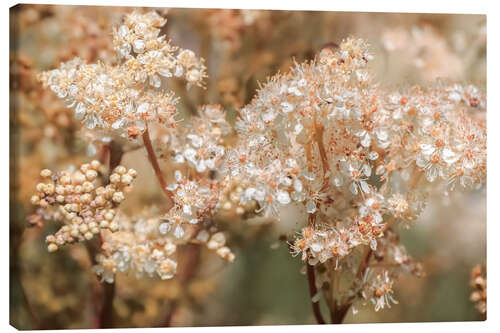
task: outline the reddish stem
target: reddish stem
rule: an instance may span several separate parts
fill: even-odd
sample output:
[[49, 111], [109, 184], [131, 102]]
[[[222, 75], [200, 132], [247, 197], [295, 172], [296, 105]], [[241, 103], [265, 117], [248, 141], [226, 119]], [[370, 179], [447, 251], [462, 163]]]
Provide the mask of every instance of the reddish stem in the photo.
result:
[[97, 157], [100, 163], [103, 164], [104, 164], [107, 159], [108, 154], [109, 156], [110, 150], [110, 145], [106, 143], [106, 144], [101, 145], [100, 149], [99, 149]]
[[342, 324], [347, 313], [351, 305], [352, 304], [347, 304], [337, 309], [333, 312], [331, 314], [332, 323], [335, 324]]
[[[181, 265], [177, 278], [181, 286], [182, 290], [184, 290], [189, 281], [194, 278], [200, 261], [200, 249], [199, 245], [191, 244], [187, 244], [181, 254], [182, 258], [179, 261]], [[173, 300], [170, 305], [169, 310], [162, 325], [164, 327], [170, 327], [172, 319], [180, 304], [179, 300]]]
[[[315, 271], [314, 266], [310, 265], [306, 262], [307, 271], [307, 275], [308, 281], [311, 300], [314, 298], [318, 291], [317, 290], [315, 282]], [[319, 302], [312, 301], [312, 306], [314, 315], [318, 324], [324, 324], [326, 323], [322, 316], [320, 309]], [[308, 219], [308, 224], [310, 228], [314, 227], [316, 218], [316, 214], [309, 214]]]
[[114, 141], [112, 141], [109, 146], [109, 172], [111, 173], [120, 163], [124, 152], [121, 145], [118, 144]]
[[104, 296], [103, 294], [104, 299], [99, 316], [99, 322], [101, 328], [113, 328], [113, 302], [115, 294], [115, 283], [108, 284], [110, 283], [103, 282], [103, 290]]
[[[148, 155], [148, 158], [153, 168], [157, 179], [160, 184], [161, 188], [167, 199], [166, 208], [167, 211], [171, 209], [174, 205], [173, 197], [173, 193], [167, 189], [167, 183], [160, 168], [157, 158], [152, 145], [148, 127], [146, 129], [142, 136], [145, 148]], [[199, 262], [199, 247], [189, 244], [187, 249], [188, 251], [188, 257], [186, 261], [185, 268], [180, 271], [179, 278], [180, 282], [183, 286], [187, 284], [189, 280], [193, 277]], [[171, 321], [179, 305], [178, 299], [171, 302], [169, 311], [166, 316], [162, 326], [167, 327], [171, 325]]]
[[363, 261], [358, 271], [359, 277], [361, 280], [369, 266], [370, 261], [373, 251], [371, 248], [368, 248], [368, 252], [367, 252]]
[[[94, 328], [109, 328], [113, 327], [113, 302], [115, 294], [115, 283], [108, 283], [104, 282], [100, 284], [102, 293], [101, 298], [103, 300], [94, 320]], [[120, 163], [124, 152], [121, 146], [113, 141], [108, 144], [103, 145], [99, 154], [99, 162], [104, 163], [108, 158], [109, 172], [110, 174]], [[97, 264], [95, 260], [96, 255], [99, 251], [95, 244], [87, 243], [87, 249], [93, 266]], [[99, 247], [101, 247], [103, 242], [102, 236], [99, 241]]]
[[159, 166], [157, 158], [152, 145], [149, 133], [147, 126], [146, 129], [142, 136], [143, 138], [144, 145], [146, 149], [148, 156], [150, 162], [154, 170], [156, 177], [160, 184], [162, 191], [166, 195], [167, 199], [167, 212], [173, 205], [173, 193], [167, 189], [167, 183]]
[[[307, 269], [307, 274], [309, 286], [309, 290], [311, 299], [318, 293], [315, 283], [315, 273], [314, 266], [307, 264], [306, 263]], [[326, 324], [325, 320], [324, 320], [320, 310], [319, 301], [316, 302], [312, 301], [312, 306], [314, 315], [318, 324]]]

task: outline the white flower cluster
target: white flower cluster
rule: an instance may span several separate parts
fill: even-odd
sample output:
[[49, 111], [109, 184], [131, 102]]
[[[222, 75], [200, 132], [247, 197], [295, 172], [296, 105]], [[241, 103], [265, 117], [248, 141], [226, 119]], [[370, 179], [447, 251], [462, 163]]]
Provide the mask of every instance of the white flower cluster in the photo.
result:
[[203, 80], [206, 76], [204, 62], [199, 60], [192, 51], [180, 49], [169, 44], [164, 35], [160, 35], [160, 29], [167, 21], [155, 12], [153, 11], [144, 14], [134, 12], [126, 16], [122, 25], [113, 31], [113, 44], [118, 55], [125, 59], [127, 66], [133, 68], [138, 81], [142, 82], [149, 81], [150, 86], [160, 89], [161, 83], [161, 77], [169, 78], [173, 76], [183, 78], [191, 85], [201, 85]]
[[206, 74], [203, 61], [195, 57], [192, 51], [178, 49], [167, 42], [164, 35], [160, 36], [160, 28], [167, 21], [154, 12], [143, 14], [134, 12], [125, 17], [124, 24], [114, 31], [114, 46], [122, 60], [116, 65], [100, 63], [86, 65], [79, 57], [63, 64], [57, 69], [43, 73], [38, 77], [44, 85], [49, 87], [74, 110], [75, 119], [81, 121], [88, 130], [105, 130], [105, 135], [109, 136], [113, 133], [116, 138], [135, 139], [144, 132], [148, 122], [171, 126], [175, 126], [175, 117], [177, 100], [169, 89], [161, 89], [161, 77], [168, 78], [173, 76], [185, 78], [189, 85], [201, 85]]
[[120, 224], [120, 231], [113, 233], [107, 233], [103, 235], [102, 253], [99, 253], [96, 258], [97, 264], [93, 269], [106, 283], [113, 283], [117, 272], [133, 272], [138, 279], [145, 274], [152, 276], [156, 273], [161, 279], [171, 279], [176, 274], [177, 264], [173, 257], [176, 251], [177, 246], [172, 239], [163, 235], [159, 231], [159, 226], [161, 222], [157, 209], [145, 209], [141, 215], [130, 218], [122, 214], [116, 217]]
[[393, 293], [393, 287], [394, 281], [387, 270], [384, 270], [380, 273], [375, 275], [372, 270], [368, 269], [363, 277], [364, 287], [362, 291], [362, 297], [366, 300], [370, 301], [375, 307], [376, 312], [386, 307], [390, 308], [391, 304], [398, 304], [398, 301], [395, 300], [392, 295]]
[[[486, 174], [486, 127], [484, 121], [474, 119], [485, 108], [485, 97], [473, 86], [463, 87], [455, 84], [450, 86], [439, 83], [434, 87], [425, 91], [415, 87], [405, 95], [398, 93], [387, 94], [385, 98], [384, 110], [392, 123], [389, 133], [393, 143], [388, 148], [393, 157], [391, 168], [404, 168], [402, 175], [408, 179], [412, 171], [408, 168], [415, 166], [423, 172], [428, 182], [432, 183], [440, 179], [449, 185], [449, 189], [454, 189], [457, 183], [466, 189], [481, 186], [484, 182]], [[378, 168], [376, 173], [385, 176], [387, 172], [392, 172], [385, 165]]]
[[[309, 63], [297, 64], [287, 73], [273, 77], [258, 92], [251, 103], [242, 109], [236, 125], [238, 140], [237, 146], [226, 154], [224, 169], [231, 176], [243, 179], [240, 202], [256, 201], [262, 213], [279, 218], [281, 206], [292, 204], [302, 207], [309, 217], [309, 223], [291, 246], [293, 254], [302, 254], [302, 259], [310, 265], [323, 264], [332, 259], [335, 270], [360, 245], [367, 245], [376, 252], [378, 241], [387, 234], [387, 230], [395, 220], [408, 222], [416, 219], [425, 205], [425, 200], [429, 193], [455, 189], [457, 184], [466, 189], [480, 187], [486, 179], [486, 129], [484, 121], [485, 96], [474, 86], [447, 85], [441, 82], [425, 90], [417, 87], [398, 92], [389, 91], [372, 82], [368, 65], [371, 57], [363, 40], [346, 39], [337, 50], [324, 49], [318, 59]], [[389, 304], [391, 287], [385, 275], [376, 280], [388, 290], [375, 299], [377, 309]]]
[[[94, 271], [107, 283], [113, 283], [117, 273], [132, 272], [138, 279], [144, 275], [152, 276], [157, 275], [163, 280], [173, 278], [177, 271], [177, 262], [176, 255], [178, 246], [188, 243], [203, 244], [222, 258], [230, 262], [234, 261], [235, 256], [227, 245], [224, 233], [217, 231], [215, 227], [206, 227], [196, 221], [198, 229], [192, 235], [185, 235], [180, 222], [171, 233], [171, 223], [165, 217], [161, 215], [157, 208], [152, 207], [144, 210], [141, 214], [130, 218], [123, 214], [117, 215], [116, 219], [120, 226], [120, 231], [102, 234], [103, 239], [102, 250], [96, 257], [97, 263], [94, 267]], [[191, 219], [186, 223], [193, 223], [193, 214], [188, 212], [188, 203], [183, 206], [176, 205], [173, 209], [176, 213], [169, 214], [169, 220], [173, 216]], [[190, 183], [185, 187], [191, 187], [194, 183]], [[193, 206], [194, 211], [200, 207]], [[180, 195], [175, 198], [180, 200]]]
[[189, 237], [192, 235], [185, 235], [185, 231], [186, 225], [196, 225], [201, 224], [202, 219], [211, 215], [216, 206], [219, 202], [223, 194], [219, 184], [213, 181], [207, 179], [203, 179], [199, 181], [193, 181], [185, 178], [178, 169], [175, 173], [175, 183], [168, 186], [167, 189], [173, 193], [173, 197], [174, 205], [163, 217], [164, 222], [159, 226], [161, 234], [168, 234], [171, 230], [175, 238], [180, 239], [186, 236]]
[[144, 131], [147, 121], [153, 121], [170, 125], [174, 124], [173, 117], [176, 111], [175, 105], [176, 101], [172, 93], [152, 92], [137, 88], [134, 72], [121, 67], [105, 65], [101, 63], [95, 64], [85, 64], [77, 58], [65, 63], [61, 64], [60, 68], [41, 75], [41, 80], [51, 88], [60, 98], [64, 99], [69, 107], [74, 108], [74, 119], [82, 121], [87, 130], [102, 129], [107, 130], [108, 135], [115, 132], [116, 137], [135, 138]]
[[372, 250], [377, 250], [377, 239], [382, 236], [385, 229], [382, 216], [387, 210], [382, 196], [378, 195], [371, 195], [359, 203], [359, 210], [351, 209], [350, 212], [352, 217], [343, 221], [338, 221], [338, 227], [334, 227], [330, 224], [325, 224], [319, 225], [314, 228], [309, 226], [304, 228], [301, 233], [292, 246], [292, 252], [296, 255], [302, 253], [302, 260], [307, 260], [308, 264], [313, 265], [319, 263], [323, 263], [330, 259], [335, 259], [335, 267], [338, 267], [339, 260], [349, 255], [354, 248], [362, 244], [369, 245]]
[[[173, 156], [173, 163], [177, 165], [186, 163], [190, 167], [194, 169], [197, 173], [204, 173], [210, 170], [218, 170], [226, 152], [226, 148], [223, 143], [223, 138], [231, 133], [231, 127], [225, 119], [225, 113], [220, 105], [207, 105], [199, 109], [199, 115], [194, 117], [186, 125], [176, 127], [175, 131], [171, 131], [165, 139], [161, 137], [154, 141], [160, 146], [159, 150], [167, 150], [171, 152], [166, 156]], [[162, 148], [162, 142], [166, 142], [166, 147]]]
[[369, 126], [362, 126], [362, 107], [372, 88], [366, 86], [368, 75], [365, 69], [369, 57], [362, 41], [348, 40], [343, 45], [334, 66], [328, 58], [319, 63], [297, 65], [290, 73], [274, 77], [259, 92], [251, 104], [242, 109], [236, 126], [240, 141], [238, 147], [230, 153], [227, 163], [232, 174], [248, 180], [251, 185], [242, 196], [242, 201], [257, 200], [264, 212], [277, 214], [277, 206], [288, 204], [293, 201], [303, 203], [310, 214], [316, 213], [320, 202], [329, 200], [326, 195], [334, 189], [342, 190], [345, 185], [353, 195], [370, 193], [369, 178], [372, 174], [372, 166], [379, 156], [374, 146], [371, 150], [372, 141], [382, 148], [387, 147], [387, 135], [381, 127], [377, 136], [368, 132]]
[[[387, 92], [371, 82], [367, 64], [371, 58], [363, 41], [348, 39], [341, 44], [340, 49], [335, 53], [328, 49], [322, 51], [319, 61], [297, 65], [289, 73], [273, 77], [258, 93], [251, 104], [242, 109], [236, 126], [239, 136], [238, 146], [227, 154], [226, 166], [231, 175], [247, 180], [247, 188], [241, 195], [241, 202], [255, 200], [266, 214], [278, 214], [278, 207], [294, 202], [303, 204], [306, 211], [322, 224], [328, 225], [333, 212], [336, 219], [343, 220], [347, 230], [360, 230], [365, 228], [361, 222], [368, 219], [369, 228], [380, 228], [383, 223], [382, 214], [375, 215], [367, 198], [389, 207], [387, 200], [397, 194], [403, 197], [417, 197], [412, 194], [421, 173], [432, 183], [439, 176], [452, 185], [457, 181], [464, 186], [479, 185], [485, 180], [486, 160], [486, 136], [484, 123], [473, 119], [473, 111], [484, 106], [484, 97], [474, 87], [446, 86], [440, 84], [425, 91], [416, 87], [404, 93]], [[420, 213], [416, 206], [409, 206], [406, 198], [398, 201], [393, 197], [390, 213], [413, 218], [409, 213]], [[351, 217], [349, 209], [338, 209], [345, 201], [369, 208], [359, 210], [357, 216]], [[364, 239], [364, 235], [351, 235], [350, 239]], [[406, 189], [407, 193], [398, 193], [394, 189]]]

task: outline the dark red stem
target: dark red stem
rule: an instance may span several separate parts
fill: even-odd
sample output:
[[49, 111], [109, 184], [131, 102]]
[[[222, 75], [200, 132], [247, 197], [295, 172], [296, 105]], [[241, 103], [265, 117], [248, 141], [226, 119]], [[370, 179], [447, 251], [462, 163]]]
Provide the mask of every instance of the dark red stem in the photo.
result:
[[[315, 283], [315, 273], [314, 266], [307, 264], [306, 263], [307, 269], [307, 274], [309, 286], [309, 290], [311, 299], [318, 293]], [[326, 324], [326, 323], [322, 315], [320, 310], [319, 301], [316, 302], [312, 301], [312, 306], [314, 315], [316, 320], [318, 324]]]
[[167, 183], [160, 168], [157, 158], [152, 145], [150, 137], [148, 128], [147, 127], [143, 135], [143, 140], [148, 156], [150, 162], [154, 170], [156, 177], [160, 184], [162, 190], [167, 198], [167, 208], [166, 206], [167, 212], [173, 205], [173, 195], [171, 191], [167, 190]]

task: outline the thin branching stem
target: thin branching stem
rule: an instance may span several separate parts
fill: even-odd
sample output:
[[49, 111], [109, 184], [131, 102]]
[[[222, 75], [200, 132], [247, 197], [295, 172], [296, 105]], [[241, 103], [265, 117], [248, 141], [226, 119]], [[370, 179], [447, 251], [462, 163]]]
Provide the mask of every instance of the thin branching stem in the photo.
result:
[[[312, 307], [314, 315], [318, 324], [324, 324], [326, 323], [322, 315], [320, 310], [319, 301], [314, 301], [318, 292], [315, 282], [316, 281], [315, 276], [315, 267], [306, 262], [307, 271], [307, 275], [309, 288], [310, 296], [312, 303]], [[316, 214], [310, 214], [308, 220], [308, 224], [310, 227], [314, 226]]]
[[166, 207], [167, 211], [173, 206], [173, 193], [167, 189], [167, 183], [160, 168], [157, 158], [152, 145], [149, 133], [148, 126], [142, 136], [143, 138], [144, 145], [148, 155], [148, 158], [152, 166], [155, 173], [156, 177], [160, 184], [162, 191], [166, 195], [167, 201]]
[[[115, 283], [101, 283], [102, 302], [99, 310], [96, 314], [96, 318], [94, 320], [94, 328], [109, 328], [113, 327], [113, 304], [115, 293]], [[119, 165], [124, 153], [122, 147], [113, 141], [108, 144], [103, 145], [99, 154], [99, 161], [104, 164], [107, 159], [109, 168], [109, 173]], [[97, 264], [95, 257], [99, 250], [92, 243], [87, 243], [87, 250], [91, 261], [93, 265]], [[100, 246], [102, 246], [102, 236], [99, 241]]]
[[336, 311], [332, 312], [331, 315], [332, 324], [342, 324], [349, 309], [351, 305], [350, 303], [337, 308], [336, 307]]
[[[307, 273], [309, 288], [310, 296], [312, 300], [316, 295], [318, 291], [317, 290], [315, 283], [315, 271], [314, 266], [310, 265], [311, 264], [306, 264], [307, 266]], [[326, 324], [326, 323], [321, 313], [320, 307], [319, 305], [319, 301], [314, 301], [313, 299], [312, 303], [312, 307], [315, 318], [318, 324]]]
[[[167, 211], [173, 207], [173, 193], [167, 189], [167, 184], [159, 165], [158, 161], [151, 142], [148, 128], [147, 127], [143, 135], [143, 142], [148, 155], [149, 160], [154, 170], [156, 177], [159, 182], [163, 192], [166, 196], [167, 200], [166, 209]], [[182, 285], [186, 285], [194, 275], [199, 265], [199, 258], [200, 250], [198, 245], [187, 244], [187, 255], [188, 259], [183, 268], [182, 266], [179, 280]], [[171, 304], [168, 312], [163, 323], [164, 328], [171, 325], [171, 321], [179, 305], [179, 301], [175, 300]]]
[[[196, 274], [200, 261], [200, 246], [196, 244], [187, 244], [184, 248], [182, 254], [183, 260], [179, 260], [181, 264], [178, 276], [178, 280], [181, 286], [181, 290], [185, 290], [188, 283], [193, 279]], [[179, 300], [176, 299], [171, 302], [163, 323], [162, 327], [170, 327], [172, 319], [180, 304]]]

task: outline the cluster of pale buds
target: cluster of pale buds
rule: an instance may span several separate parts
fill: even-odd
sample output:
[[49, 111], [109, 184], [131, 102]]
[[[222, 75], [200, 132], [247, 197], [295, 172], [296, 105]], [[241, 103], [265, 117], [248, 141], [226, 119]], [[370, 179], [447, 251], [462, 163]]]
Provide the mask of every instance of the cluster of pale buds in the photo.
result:
[[81, 165], [80, 169], [54, 173], [46, 168], [39, 173], [44, 180], [36, 186], [36, 194], [31, 197], [31, 203], [43, 209], [36, 213], [44, 219], [52, 218], [63, 222], [64, 226], [53, 235], [49, 235], [46, 239], [49, 251], [55, 251], [62, 245], [79, 241], [90, 240], [104, 229], [114, 232], [118, 230], [119, 226], [115, 219], [118, 206], [125, 198], [125, 193], [137, 175], [134, 169], [127, 170], [124, 166], [117, 166], [110, 176], [108, 185], [99, 184], [103, 178], [99, 176], [101, 164], [95, 160], [90, 163]]

